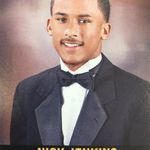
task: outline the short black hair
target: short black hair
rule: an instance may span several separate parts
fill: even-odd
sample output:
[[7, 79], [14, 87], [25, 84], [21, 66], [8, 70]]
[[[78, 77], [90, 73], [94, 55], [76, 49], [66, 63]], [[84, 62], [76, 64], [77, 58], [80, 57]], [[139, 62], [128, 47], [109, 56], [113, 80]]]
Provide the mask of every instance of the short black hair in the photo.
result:
[[[100, 8], [103, 13], [104, 17], [107, 23], [109, 21], [110, 13], [110, 4], [109, 0], [97, 0], [98, 4]], [[53, 14], [52, 10], [54, 5], [54, 1], [56, 0], [51, 0], [50, 7], [51, 16]]]
[[99, 7], [101, 10], [103, 14], [106, 21], [107, 23], [109, 21], [110, 13], [110, 4], [109, 0], [97, 0], [98, 2]]

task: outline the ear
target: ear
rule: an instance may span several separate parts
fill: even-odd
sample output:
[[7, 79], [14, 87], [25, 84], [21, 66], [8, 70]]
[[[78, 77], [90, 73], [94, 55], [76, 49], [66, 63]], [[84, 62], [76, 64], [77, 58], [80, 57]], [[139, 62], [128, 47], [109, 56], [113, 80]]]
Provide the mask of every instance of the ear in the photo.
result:
[[108, 39], [110, 32], [111, 28], [111, 24], [109, 23], [105, 23], [102, 25], [101, 38], [103, 40], [104, 40]]
[[48, 19], [47, 22], [47, 31], [50, 36], [52, 36], [52, 19]]

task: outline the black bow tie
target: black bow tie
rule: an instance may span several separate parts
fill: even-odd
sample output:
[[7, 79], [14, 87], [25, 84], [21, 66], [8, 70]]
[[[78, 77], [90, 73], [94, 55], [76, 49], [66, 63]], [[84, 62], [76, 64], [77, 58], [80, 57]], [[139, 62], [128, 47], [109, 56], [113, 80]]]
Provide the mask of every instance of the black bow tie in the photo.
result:
[[73, 75], [71, 73], [60, 70], [58, 74], [58, 78], [61, 85], [62, 86], [68, 86], [76, 82], [78, 83], [85, 88], [90, 89], [94, 88], [93, 87], [93, 83], [92, 76], [90, 73], [90, 72], [85, 73], [81, 74]]

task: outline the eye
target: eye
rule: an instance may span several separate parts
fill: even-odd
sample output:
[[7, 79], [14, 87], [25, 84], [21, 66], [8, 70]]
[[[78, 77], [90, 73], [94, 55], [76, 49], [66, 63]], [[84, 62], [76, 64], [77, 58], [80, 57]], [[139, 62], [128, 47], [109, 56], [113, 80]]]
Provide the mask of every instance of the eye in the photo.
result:
[[79, 22], [81, 24], [91, 23], [91, 20], [89, 19], [79, 19], [78, 23]]
[[60, 17], [62, 18], [56, 18], [56, 20], [60, 23], [66, 23], [67, 19], [63, 17], [64, 18]]

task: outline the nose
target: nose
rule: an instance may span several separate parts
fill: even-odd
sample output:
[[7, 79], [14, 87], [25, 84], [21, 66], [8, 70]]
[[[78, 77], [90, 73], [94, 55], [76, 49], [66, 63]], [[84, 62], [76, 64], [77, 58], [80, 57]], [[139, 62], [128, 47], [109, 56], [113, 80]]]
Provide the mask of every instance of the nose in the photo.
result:
[[73, 22], [68, 23], [67, 27], [64, 34], [66, 38], [67, 37], [70, 38], [74, 38], [79, 36], [79, 27], [77, 23], [72, 21]]

